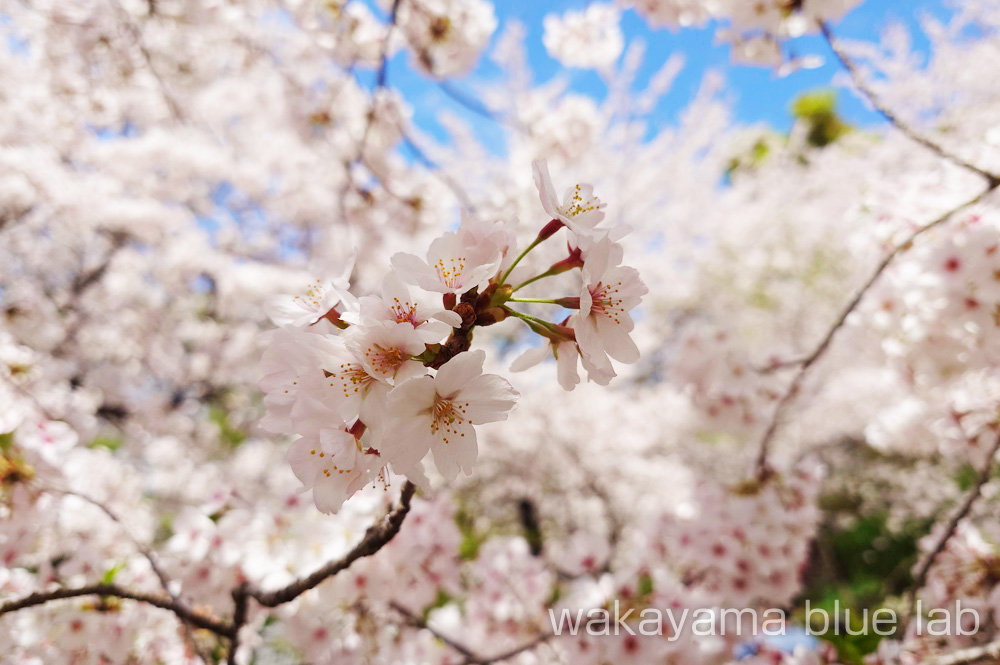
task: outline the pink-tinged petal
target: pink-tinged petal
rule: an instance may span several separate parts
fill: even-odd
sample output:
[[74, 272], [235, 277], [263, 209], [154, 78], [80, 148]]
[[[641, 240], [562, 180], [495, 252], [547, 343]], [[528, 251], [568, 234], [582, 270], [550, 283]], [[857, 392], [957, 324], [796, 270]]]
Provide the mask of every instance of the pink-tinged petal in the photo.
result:
[[640, 356], [639, 350], [629, 335], [624, 325], [620, 325], [611, 320], [602, 317], [597, 320], [598, 331], [603, 340], [603, 346], [605, 351], [611, 358], [627, 364], [636, 362]]
[[409, 467], [403, 467], [398, 464], [392, 464], [392, 472], [404, 476], [421, 490], [428, 493], [432, 488], [429, 480], [424, 469], [423, 464], [418, 462], [418, 463]]
[[613, 266], [617, 262], [613, 262], [613, 248], [617, 246], [613, 243], [605, 236], [592, 245], [584, 257], [585, 269], [591, 280], [601, 280], [609, 266]]
[[460, 315], [453, 311], [447, 310], [442, 310], [432, 315], [431, 318], [445, 323], [452, 328], [459, 327], [462, 323], [462, 319]]
[[386, 410], [391, 418], [404, 420], [427, 414], [433, 406], [435, 397], [435, 384], [433, 378], [426, 376], [408, 380], [392, 389], [386, 401]]
[[557, 362], [557, 376], [560, 386], [567, 391], [572, 391], [580, 381], [577, 369], [577, 360], [579, 353], [576, 343], [572, 342], [561, 342], [555, 349], [555, 354]]
[[433, 447], [434, 462], [442, 476], [451, 481], [455, 481], [460, 470], [470, 475], [478, 456], [478, 447], [475, 429], [470, 423], [455, 423], [452, 429], [457, 430], [449, 435], [449, 443], [440, 442]]
[[[409, 290], [407, 286], [396, 272], [390, 272], [383, 278], [382, 287], [382, 295], [385, 302], [390, 304], [397, 300], [402, 303], [411, 302]], [[418, 260], [420, 259], [414, 256]]]
[[460, 392], [455, 401], [463, 405], [463, 416], [475, 425], [506, 420], [509, 412], [516, 404], [519, 394], [506, 380], [499, 376], [491, 374], [485, 374], [477, 377], [470, 381]]
[[369, 426], [378, 426], [383, 422], [387, 415], [386, 401], [391, 389], [390, 385], [380, 382], [373, 382], [367, 389], [361, 400], [358, 415], [362, 422]]
[[598, 367], [592, 363], [588, 357], [581, 353], [580, 356], [581, 363], [588, 376], [588, 380], [596, 383], [602, 386], [607, 386], [616, 375], [609, 362], [606, 367]]
[[448, 290], [437, 279], [436, 271], [424, 261], [412, 254], [406, 253], [396, 253], [390, 260], [392, 268], [401, 278], [407, 282], [432, 291], [445, 292]]
[[597, 329], [595, 317], [587, 315], [575, 315], [571, 319], [581, 354], [588, 358], [593, 365], [602, 369], [610, 369], [610, 362], [605, 354], [602, 340]]
[[[295, 475], [306, 488], [313, 487], [319, 468], [315, 462], [315, 458], [321, 448], [318, 437], [310, 436], [300, 438], [293, 442], [286, 453], [286, 459]], [[310, 451], [318, 451], [313, 453]]]
[[593, 297], [587, 285], [589, 282], [589, 275], [584, 267], [583, 274], [583, 280], [584, 284], [580, 293], [580, 305], [579, 312], [585, 317], [589, 315], [593, 307]]
[[476, 377], [482, 375], [484, 362], [486, 356], [485, 351], [480, 349], [459, 354], [450, 360], [438, 370], [434, 383], [437, 394], [443, 397], [448, 397], [457, 393], [468, 383]]
[[529, 349], [524, 352], [513, 361], [510, 367], [510, 371], [515, 372], [519, 372], [524, 371], [539, 364], [548, 356], [550, 348], [548, 344], [538, 347]]
[[313, 487], [313, 500], [315, 505], [319, 511], [325, 514], [331, 514], [336, 513], [348, 497], [346, 489], [343, 482], [339, 480], [334, 480], [323, 476]]
[[426, 454], [435, 440], [432, 430], [432, 420], [430, 416], [424, 415], [395, 420], [384, 433], [379, 443], [379, 451], [382, 463], [391, 464], [394, 468], [409, 469], [415, 467]]
[[549, 174], [546, 160], [536, 160], [532, 164], [534, 182], [539, 194], [540, 199], [544, 210], [553, 219], [561, 217], [559, 210], [559, 202]]

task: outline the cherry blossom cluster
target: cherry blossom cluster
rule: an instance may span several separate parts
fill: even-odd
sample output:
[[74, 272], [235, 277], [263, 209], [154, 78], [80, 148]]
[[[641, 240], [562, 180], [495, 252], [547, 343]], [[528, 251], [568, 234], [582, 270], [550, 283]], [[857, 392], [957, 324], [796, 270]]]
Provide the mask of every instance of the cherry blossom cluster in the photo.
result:
[[[953, 651], [983, 643], [982, 634], [993, 634], [1000, 625], [1000, 581], [998, 577], [1000, 553], [996, 523], [991, 521], [979, 527], [968, 524], [960, 524], [934, 562], [919, 596], [922, 612], [914, 617], [901, 639], [885, 639], [869, 660], [874, 665], [890, 663], [914, 665]], [[951, 611], [947, 618], [952, 624], [949, 631], [942, 631], [943, 614], [934, 609], [956, 609], [956, 602], [971, 612], [962, 613]], [[937, 542], [943, 527], [939, 526], [921, 543], [924, 553]], [[928, 624], [937, 621], [937, 627]]]
[[[516, 222], [484, 222], [468, 216], [457, 229], [432, 241], [424, 258], [408, 253], [396, 253], [380, 293], [357, 298], [349, 291], [347, 276], [315, 284], [303, 295], [277, 302], [273, 318], [282, 327], [274, 332], [262, 362], [264, 401], [269, 411], [261, 425], [276, 433], [299, 435], [287, 454], [290, 465], [321, 511], [332, 512], [375, 477], [387, 480], [386, 468], [426, 485], [421, 461], [431, 452], [439, 474], [453, 481], [461, 470], [470, 474], [478, 454], [476, 426], [505, 420], [519, 395], [503, 377], [484, 372], [485, 350], [470, 351], [474, 330], [517, 317], [547, 342], [543, 347], [527, 351], [512, 366], [515, 371], [533, 366], [550, 354], [556, 358], [560, 385], [570, 391], [579, 381], [578, 364], [582, 364], [589, 379], [605, 386], [615, 375], [610, 359], [633, 364], [640, 355], [630, 336], [634, 324], [630, 313], [648, 291], [634, 268], [622, 266], [621, 228], [602, 227], [605, 206], [585, 183], [569, 187], [560, 201], [544, 162], [536, 162], [533, 173], [543, 209], [552, 218], [520, 254], [516, 253]], [[518, 285], [507, 279], [525, 256], [564, 227], [569, 235], [566, 258]], [[576, 294], [554, 299], [521, 299], [514, 294], [525, 284], [579, 268], [582, 281]], [[548, 303], [572, 311], [561, 322], [551, 322], [511, 308], [517, 302]], [[431, 293], [442, 299], [438, 306], [429, 303]]]
[[704, 25], [710, 21], [724, 21], [724, 27], [718, 29], [717, 36], [733, 46], [733, 58], [737, 61], [777, 66], [787, 59], [782, 52], [782, 40], [817, 31], [823, 21], [837, 20], [858, 4], [861, 0], [619, 0], [622, 5], [635, 8], [652, 26], [673, 28]]
[[676, 513], [665, 515], [658, 525], [654, 542], [676, 569], [682, 580], [698, 580], [699, 590], [720, 607], [755, 607], [768, 602], [779, 608], [791, 602], [801, 588], [803, 569], [807, 562], [809, 544], [817, 527], [820, 516], [816, 503], [821, 477], [818, 469], [800, 468], [763, 487], [749, 485], [732, 488], [706, 482], [698, 484], [690, 501], [678, 507]]

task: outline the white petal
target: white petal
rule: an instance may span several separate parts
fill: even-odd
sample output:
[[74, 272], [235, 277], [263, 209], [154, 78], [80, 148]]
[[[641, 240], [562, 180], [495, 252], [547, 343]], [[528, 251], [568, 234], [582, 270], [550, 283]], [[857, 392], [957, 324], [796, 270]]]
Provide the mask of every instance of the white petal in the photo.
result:
[[549, 353], [549, 345], [547, 344], [542, 346], [528, 349], [515, 359], [510, 366], [510, 371], [515, 372], [519, 372], [524, 371], [539, 364], [546, 358]]
[[558, 199], [553, 186], [545, 160], [536, 160], [532, 164], [534, 182], [539, 194], [542, 205], [546, 213], [554, 219], [560, 217]]
[[476, 377], [482, 375], [486, 353], [481, 349], [462, 353], [453, 358], [440, 368], [435, 378], [435, 390], [440, 396], [447, 397], [455, 394]]

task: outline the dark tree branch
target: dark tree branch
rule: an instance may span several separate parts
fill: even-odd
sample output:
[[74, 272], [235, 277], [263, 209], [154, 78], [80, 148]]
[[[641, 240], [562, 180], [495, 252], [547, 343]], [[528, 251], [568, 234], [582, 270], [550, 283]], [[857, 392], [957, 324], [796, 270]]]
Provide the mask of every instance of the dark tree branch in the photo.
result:
[[373, 555], [392, 540], [399, 531], [411, 505], [411, 501], [416, 488], [411, 482], [407, 481], [402, 490], [400, 504], [377, 523], [368, 529], [360, 543], [339, 560], [328, 563], [310, 575], [299, 579], [282, 588], [267, 592], [248, 587], [244, 594], [253, 598], [260, 604], [266, 607], [275, 607], [293, 600], [303, 593], [314, 588], [327, 579], [346, 569], [356, 560]]
[[1000, 175], [985, 170], [951, 153], [936, 142], [927, 137], [904, 121], [883, 103], [875, 92], [865, 80], [855, 62], [844, 52], [836, 41], [827, 23], [820, 23], [820, 29], [831, 49], [840, 63], [850, 76], [856, 89], [861, 92], [870, 104], [879, 114], [910, 139], [927, 148], [941, 157], [961, 167], [976, 173], [986, 179], [992, 188], [996, 188], [1000, 183]]
[[994, 442], [989, 451], [985, 462], [976, 479], [975, 484], [971, 487], [962, 503], [949, 520], [934, 546], [919, 563], [915, 574], [913, 583], [908, 592], [906, 605], [908, 615], [912, 614], [917, 591], [925, 585], [928, 574], [936, 559], [944, 550], [957, 529], [959, 524], [969, 513], [972, 507], [981, 495], [982, 488], [990, 479], [995, 462], [995, 458], [1000, 448], [1000, 433], [998, 433]]
[[114, 597], [144, 603], [173, 612], [184, 623], [207, 630], [224, 637], [229, 637], [233, 631], [231, 625], [197, 613], [169, 598], [147, 593], [132, 591], [113, 584], [93, 584], [75, 588], [66, 588], [34, 593], [20, 599], [9, 601], [0, 605], [0, 615], [45, 604], [53, 601], [78, 597], [95, 595]]
[[490, 665], [507, 660], [537, 647], [554, 637], [554, 633], [543, 633], [524, 644], [492, 656], [482, 656], [460, 642], [446, 636], [427, 625], [425, 621], [411, 612], [400, 604], [393, 602], [390, 607], [403, 616], [408, 624], [416, 628], [426, 630], [439, 640], [458, 653], [463, 657], [462, 665]]
[[1000, 186], [1000, 181], [991, 182], [988, 187], [972, 198], [951, 209], [918, 229], [896, 246], [878, 265], [868, 279], [842, 311], [812, 353], [797, 361], [798, 369], [787, 390], [779, 400], [759, 445], [759, 450], [754, 465], [755, 475], [759, 481], [765, 479], [769, 473], [767, 460], [770, 445], [789, 406], [798, 393], [809, 370], [827, 351], [837, 333], [845, 324], [849, 316], [857, 307], [867, 293], [897, 256], [907, 250], [919, 236], [949, 220], [953, 216], [964, 209], [979, 202]]

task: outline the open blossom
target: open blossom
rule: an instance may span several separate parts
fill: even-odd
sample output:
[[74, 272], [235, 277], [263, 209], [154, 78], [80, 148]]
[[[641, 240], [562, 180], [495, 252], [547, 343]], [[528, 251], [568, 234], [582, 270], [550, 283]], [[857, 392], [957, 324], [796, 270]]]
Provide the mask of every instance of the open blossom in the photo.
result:
[[370, 455], [361, 450], [361, 445], [354, 435], [343, 429], [331, 426], [303, 436], [294, 442], [287, 453], [287, 459], [295, 475], [303, 484], [303, 490], [311, 489], [316, 507], [323, 513], [335, 512], [344, 501], [365, 485], [382, 465], [377, 455]]
[[461, 317], [452, 311], [429, 308], [412, 296], [406, 284], [394, 272], [386, 275], [383, 281], [381, 296], [363, 296], [358, 301], [358, 309], [343, 316], [344, 320], [354, 324], [370, 325], [380, 322], [409, 323], [425, 343], [437, 343], [451, 332], [452, 328], [461, 324]]
[[[334, 337], [335, 342], [331, 347], [331, 353], [324, 359], [320, 376], [310, 375], [301, 389], [302, 396], [319, 400], [332, 407], [343, 421], [352, 422], [358, 417], [369, 427], [377, 425], [382, 420], [386, 397], [391, 387], [383, 378], [370, 372], [362, 355], [348, 348], [344, 337]], [[399, 353], [397, 349], [391, 348], [378, 353], [394, 356]], [[388, 372], [388, 368], [384, 363], [381, 368]]]
[[374, 325], [355, 328], [345, 335], [346, 346], [362, 364], [369, 375], [383, 381], [398, 383], [426, 372], [423, 364], [412, 358], [425, 350], [425, 343], [410, 323], [398, 323], [386, 322]]
[[482, 0], [411, 0], [399, 3], [397, 21], [406, 38], [406, 42], [415, 52], [416, 64], [433, 76], [443, 77], [464, 73], [473, 67], [481, 51], [485, 48], [497, 26], [497, 22], [492, 3]]
[[435, 464], [442, 475], [451, 480], [457, 477], [459, 470], [470, 473], [478, 455], [475, 425], [505, 420], [516, 401], [518, 394], [508, 382], [497, 375], [483, 374], [484, 351], [478, 350], [459, 355], [440, 368], [435, 376], [412, 379], [394, 389], [388, 399], [387, 407], [394, 419], [381, 443], [380, 451], [386, 460], [405, 470], [416, 466], [429, 450], [433, 452]]
[[271, 300], [269, 313], [274, 323], [280, 326], [289, 325], [302, 327], [314, 324], [343, 301], [349, 306], [353, 306], [353, 297], [349, 292], [349, 279], [354, 266], [351, 259], [340, 275], [324, 280], [317, 280], [307, 288], [303, 294], [291, 296], [278, 296]]
[[512, 363], [510, 369], [514, 372], [521, 372], [542, 362], [551, 354], [556, 359], [558, 382], [563, 389], [571, 392], [580, 381], [578, 370], [578, 358], [588, 374], [588, 379], [603, 386], [607, 386], [616, 375], [611, 366], [600, 368], [593, 364], [588, 357], [582, 353], [577, 343], [571, 340], [562, 340], [556, 341], [550, 338], [545, 345], [527, 350]]
[[582, 11], [568, 11], [563, 16], [549, 15], [544, 18], [544, 44], [549, 54], [564, 64], [570, 66], [586, 68], [603, 68], [614, 64], [624, 48], [624, 39], [619, 23], [619, 11], [611, 4], [594, 3], [589, 5]]
[[604, 218], [605, 214], [603, 210], [605, 206], [593, 193], [593, 187], [588, 184], [577, 184], [567, 189], [560, 205], [545, 160], [538, 160], [533, 163], [533, 177], [544, 211], [553, 218], [559, 220], [575, 233], [584, 237], [594, 234], [595, 228]]
[[295, 430], [291, 418], [292, 410], [303, 384], [310, 378], [317, 380], [322, 378], [323, 364], [334, 365], [330, 361], [338, 356], [338, 347], [343, 345], [335, 336], [324, 334], [320, 331], [334, 328], [325, 322], [326, 328], [321, 328], [315, 332], [289, 325], [271, 332], [270, 344], [264, 353], [261, 362], [262, 377], [258, 385], [264, 393], [264, 403], [268, 411], [259, 424], [266, 430], [275, 433], [294, 434]]
[[630, 313], [648, 291], [634, 268], [619, 265], [622, 258], [622, 248], [605, 237], [596, 242], [587, 254], [583, 268], [584, 285], [581, 290], [580, 309], [569, 319], [582, 353], [598, 368], [610, 369], [609, 356], [623, 363], [633, 363], [639, 359], [639, 350], [628, 334], [635, 328]]
[[410, 253], [398, 253], [391, 258], [392, 267], [405, 281], [430, 291], [444, 293], [463, 293], [475, 287], [482, 290], [498, 271], [502, 260], [501, 251], [494, 242], [488, 239], [480, 242], [469, 242], [471, 236], [463, 233], [449, 232], [431, 242], [426, 261]]

